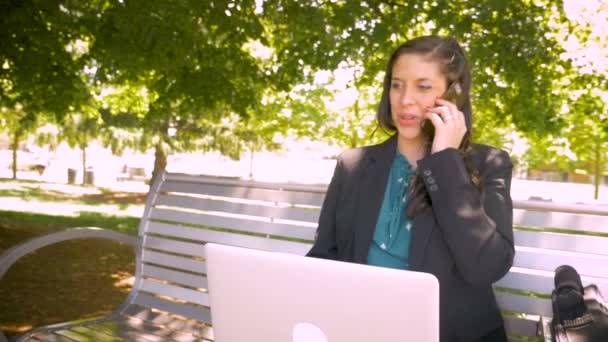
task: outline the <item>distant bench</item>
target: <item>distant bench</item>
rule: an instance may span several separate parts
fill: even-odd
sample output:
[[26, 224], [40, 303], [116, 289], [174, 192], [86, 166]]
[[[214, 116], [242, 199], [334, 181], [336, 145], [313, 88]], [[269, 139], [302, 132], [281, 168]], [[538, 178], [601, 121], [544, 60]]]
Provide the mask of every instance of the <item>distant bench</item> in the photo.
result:
[[[134, 286], [123, 304], [107, 317], [76, 323], [67, 323], [35, 329], [22, 336], [20, 340], [55, 340], [59, 341], [88, 340], [111, 341], [129, 340], [140, 341], [166, 341], [213, 340], [203, 245], [208, 242], [303, 255], [309, 250], [314, 237], [319, 211], [327, 185], [277, 184], [213, 177], [162, 173], [151, 187], [137, 237], [100, 229], [72, 229], [37, 238], [8, 250], [0, 258], [0, 278], [18, 257], [41, 247], [68, 239], [92, 237], [111, 239], [133, 245], [137, 256]], [[549, 296], [553, 288], [553, 271], [557, 266], [568, 263], [579, 270], [585, 283], [597, 283], [602, 292], [608, 294], [608, 209], [577, 205], [563, 205], [534, 201], [515, 201], [514, 219], [517, 250], [514, 267], [496, 286], [497, 301], [503, 310], [507, 329], [512, 341], [522, 341], [537, 335], [538, 316], [551, 317], [552, 311]], [[550, 231], [538, 229], [549, 227]]]

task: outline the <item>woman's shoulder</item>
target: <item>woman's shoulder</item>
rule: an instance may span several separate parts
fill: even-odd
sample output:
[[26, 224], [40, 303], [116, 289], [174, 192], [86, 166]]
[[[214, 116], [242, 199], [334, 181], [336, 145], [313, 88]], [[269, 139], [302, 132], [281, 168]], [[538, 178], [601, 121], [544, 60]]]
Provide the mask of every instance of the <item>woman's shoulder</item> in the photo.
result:
[[339, 162], [350, 168], [354, 167], [359, 165], [367, 160], [373, 160], [384, 155], [388, 153], [394, 152], [395, 145], [391, 138], [386, 141], [378, 144], [357, 147], [348, 149], [342, 151], [338, 157], [338, 162]]
[[499, 168], [512, 167], [512, 162], [509, 153], [506, 151], [497, 147], [481, 144], [471, 144], [472, 150], [472, 157], [475, 162], [479, 167], [484, 168]]
[[346, 149], [341, 152], [338, 157], [338, 162], [345, 165], [350, 166], [354, 166], [360, 164], [362, 160], [365, 160], [373, 146], [364, 146], [362, 147], [358, 147]]

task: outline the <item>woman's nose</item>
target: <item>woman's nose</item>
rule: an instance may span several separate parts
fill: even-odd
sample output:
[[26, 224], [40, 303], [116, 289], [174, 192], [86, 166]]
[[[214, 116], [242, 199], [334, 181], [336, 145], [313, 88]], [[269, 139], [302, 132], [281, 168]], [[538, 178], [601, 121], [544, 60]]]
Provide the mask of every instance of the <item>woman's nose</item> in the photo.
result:
[[413, 103], [412, 93], [413, 92], [404, 90], [400, 95], [400, 103], [403, 105], [408, 105]]

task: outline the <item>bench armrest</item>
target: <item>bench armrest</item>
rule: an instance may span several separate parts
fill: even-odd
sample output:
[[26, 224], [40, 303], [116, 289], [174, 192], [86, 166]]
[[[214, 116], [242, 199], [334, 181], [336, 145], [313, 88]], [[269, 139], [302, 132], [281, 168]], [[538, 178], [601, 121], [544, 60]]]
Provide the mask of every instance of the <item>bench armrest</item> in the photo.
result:
[[[5, 252], [0, 255], [0, 280], [8, 269], [20, 258], [40, 248], [63, 241], [76, 239], [89, 238], [102, 238], [128, 244], [132, 246], [137, 254], [141, 247], [140, 240], [137, 236], [128, 235], [123, 233], [95, 227], [80, 227], [76, 228], [72, 228], [33, 238], [9, 248]], [[0, 336], [0, 342], [2, 341]]]
[[[12, 265], [23, 256], [35, 251], [40, 248], [60, 242], [68, 240], [87, 238], [100, 238], [112, 240], [131, 245], [138, 256], [141, 246], [139, 237], [126, 234], [101, 228], [93, 227], [76, 227], [33, 238], [18, 244], [8, 249], [0, 255], [0, 280]], [[0, 342], [7, 342], [6, 338], [0, 331]]]
[[[111, 240], [128, 244], [132, 246], [137, 256], [141, 248], [140, 239], [136, 236], [129, 235], [102, 228], [90, 227], [79, 227], [77, 228], [72, 228], [33, 238], [9, 248], [5, 252], [0, 255], [0, 279], [16, 261], [23, 256], [43, 247], [59, 242], [68, 240], [94, 238], [99, 238]], [[7, 342], [6, 337], [0, 331], [0, 342]]]

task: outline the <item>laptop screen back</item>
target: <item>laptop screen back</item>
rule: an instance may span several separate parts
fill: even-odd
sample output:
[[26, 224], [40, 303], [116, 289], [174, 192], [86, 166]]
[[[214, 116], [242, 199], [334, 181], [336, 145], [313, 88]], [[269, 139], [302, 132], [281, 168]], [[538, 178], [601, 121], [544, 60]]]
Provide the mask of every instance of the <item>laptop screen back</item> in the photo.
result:
[[212, 244], [206, 244], [211, 312], [215, 341], [222, 342], [261, 341], [268, 342], [313, 342], [426, 341], [433, 342], [439, 340], [439, 286], [436, 278], [429, 274], [312, 258], [288, 254], [269, 252]]

